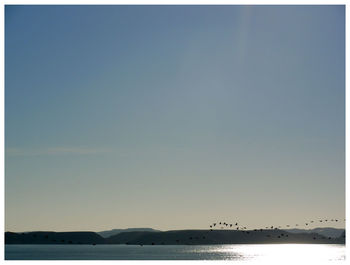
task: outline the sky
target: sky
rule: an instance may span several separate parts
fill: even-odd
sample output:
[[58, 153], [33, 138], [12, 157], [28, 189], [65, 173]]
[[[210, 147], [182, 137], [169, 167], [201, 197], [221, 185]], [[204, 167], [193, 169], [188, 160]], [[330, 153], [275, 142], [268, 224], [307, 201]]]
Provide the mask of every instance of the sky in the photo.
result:
[[[147, 227], [163, 230], [195, 228], [205, 229], [214, 221], [238, 222], [252, 229], [272, 225], [301, 224], [311, 219], [345, 218], [345, 6], [5, 6], [5, 231], [49, 230], [54, 231], [100, 231], [114, 228]], [[343, 227], [345, 223], [340, 221], [335, 227]]]

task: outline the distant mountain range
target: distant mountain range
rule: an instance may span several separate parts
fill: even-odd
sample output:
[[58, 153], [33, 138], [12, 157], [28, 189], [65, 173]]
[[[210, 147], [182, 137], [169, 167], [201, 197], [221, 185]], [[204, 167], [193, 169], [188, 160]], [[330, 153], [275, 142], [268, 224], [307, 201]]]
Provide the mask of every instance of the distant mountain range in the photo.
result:
[[123, 232], [132, 232], [139, 231], [154, 232], [158, 232], [161, 230], [157, 230], [150, 228], [129, 228], [125, 229], [115, 229], [103, 231], [98, 232], [96, 233], [105, 238], [107, 238], [116, 235]]
[[[133, 232], [131, 228], [126, 232], [119, 232], [109, 237], [104, 238], [100, 234], [93, 232], [45, 232], [45, 231], [21, 233], [5, 232], [5, 244], [119, 244], [142, 245], [190, 245], [223, 244], [258, 244], [281, 243], [305, 243], [345, 244], [345, 229], [341, 232], [339, 237], [334, 237], [321, 235], [312, 231], [292, 232], [278, 229], [244, 230], [183, 230], [157, 231], [152, 229], [142, 230], [138, 230], [141, 228], [136, 228]], [[125, 230], [123, 229], [114, 229], [117, 230]]]
[[5, 233], [5, 244], [104, 244], [106, 240], [95, 232], [62, 232], [40, 231], [35, 232], [18, 233], [8, 232]]

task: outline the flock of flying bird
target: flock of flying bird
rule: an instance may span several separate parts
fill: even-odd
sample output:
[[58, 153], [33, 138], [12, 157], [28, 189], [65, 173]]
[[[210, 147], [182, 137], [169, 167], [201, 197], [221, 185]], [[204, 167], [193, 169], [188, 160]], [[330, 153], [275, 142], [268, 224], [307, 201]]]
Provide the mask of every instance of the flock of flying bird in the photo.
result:
[[[282, 231], [281, 232], [285, 229], [289, 229], [290, 225], [289, 224], [285, 225], [285, 228], [280, 227], [282, 226], [267, 226], [263, 229], [264, 228], [256, 229], [252, 229], [248, 230], [246, 226], [242, 226], [236, 222], [231, 223], [223, 222], [215, 222], [209, 225], [210, 229], [209, 234], [211, 230], [212, 232], [216, 228], [222, 228], [220, 229], [229, 228], [240, 231], [247, 234], [248, 234], [256, 232], [262, 232], [268, 230], [277, 230], [281, 229]], [[340, 219], [321, 219], [317, 220], [313, 220], [303, 223], [307, 226], [318, 223], [332, 223], [330, 222], [336, 223], [340, 222]], [[289, 237], [287, 233], [281, 233], [280, 233], [273, 235], [278, 238]], [[318, 238], [314, 235], [312, 236], [313, 240], [320, 239], [326, 239], [330, 240], [333, 238], [329, 237], [321, 236]], [[197, 237], [191, 236], [188, 239], [191, 241], [195, 239], [201, 239], [201, 237]], [[266, 235], [266, 237], [271, 238], [274, 236], [270, 233]], [[175, 243], [179, 243], [180, 241], [178, 238]], [[297, 228], [300, 224], [294, 224]], [[203, 235], [202, 239], [206, 239], [205, 235], [204, 237]], [[152, 245], [156, 244], [153, 241]], [[345, 237], [345, 234], [342, 236]]]
[[[237, 230], [245, 230], [248, 228], [244, 226], [239, 226], [238, 222], [232, 223], [220, 222], [216, 222], [211, 224], [210, 225], [210, 231], [214, 231], [212, 230], [216, 227], [223, 229], [226, 228], [233, 228]], [[321, 219], [317, 221], [320, 222], [319, 223], [333, 222], [336, 223], [340, 220], [338, 219]], [[273, 226], [265, 226], [265, 229], [280, 229], [281, 227], [282, 226], [277, 226], [271, 225]], [[306, 224], [304, 225], [308, 226], [314, 223], [316, 223], [318, 222], [313, 220], [310, 221], [304, 223]], [[288, 229], [291, 227], [289, 226], [291, 225], [287, 224], [284, 229]], [[299, 225], [300, 224], [295, 224], [295, 227], [298, 227]]]

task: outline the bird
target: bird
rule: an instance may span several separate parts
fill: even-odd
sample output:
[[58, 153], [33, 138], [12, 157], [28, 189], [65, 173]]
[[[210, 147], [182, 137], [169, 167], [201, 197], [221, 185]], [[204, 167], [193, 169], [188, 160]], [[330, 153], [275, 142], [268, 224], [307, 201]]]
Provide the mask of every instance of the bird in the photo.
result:
[[230, 227], [232, 227], [232, 224], [230, 224]]
[[239, 224], [236, 222], [235, 225], [236, 226]]
[[216, 226], [216, 223], [212, 224], [215, 226]]

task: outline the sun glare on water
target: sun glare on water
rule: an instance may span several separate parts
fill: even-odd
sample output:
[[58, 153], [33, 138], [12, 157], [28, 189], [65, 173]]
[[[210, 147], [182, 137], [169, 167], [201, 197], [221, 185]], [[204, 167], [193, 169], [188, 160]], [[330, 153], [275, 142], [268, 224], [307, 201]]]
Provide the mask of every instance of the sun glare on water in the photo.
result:
[[226, 256], [226, 259], [236, 259], [247, 260], [266, 262], [280, 262], [282, 261], [290, 263], [301, 262], [310, 262], [309, 264], [316, 262], [335, 261], [340, 261], [345, 260], [345, 247], [340, 245], [316, 244], [266, 244], [264, 245], [234, 245], [219, 247], [216, 251], [221, 253]]

